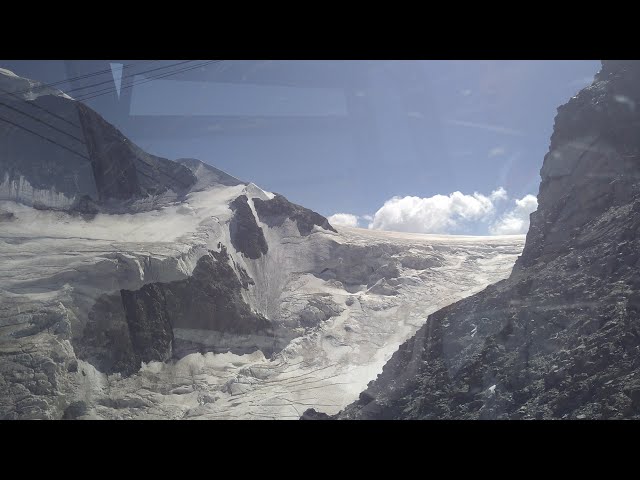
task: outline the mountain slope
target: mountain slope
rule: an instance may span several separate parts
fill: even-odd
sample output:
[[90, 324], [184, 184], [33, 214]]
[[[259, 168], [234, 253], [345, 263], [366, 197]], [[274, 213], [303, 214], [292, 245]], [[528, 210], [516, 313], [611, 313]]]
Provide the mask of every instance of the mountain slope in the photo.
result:
[[145, 210], [179, 197], [190, 191], [197, 181], [196, 177], [187, 166], [145, 153], [89, 107], [54, 89], [38, 87], [40, 83], [18, 77], [6, 70], [0, 70], [0, 114], [4, 120], [0, 120], [0, 144], [3, 154], [0, 164], [0, 200], [14, 200], [40, 208], [75, 210], [82, 212]]
[[189, 159], [177, 159], [176, 162], [190, 169], [197, 178], [197, 183], [191, 187], [191, 191], [197, 191], [217, 185], [234, 186], [245, 183], [211, 165], [206, 164], [200, 160], [187, 158]]
[[[432, 314], [422, 328], [395, 353], [376, 380], [370, 383], [359, 399], [335, 416], [340, 419], [385, 419], [638, 418], [640, 414], [640, 296], [640, 111], [640, 61], [604, 61], [592, 84], [558, 109], [549, 151], [542, 166], [538, 210], [531, 215], [531, 225], [522, 256], [518, 260], [510, 277], [479, 293]], [[314, 411], [308, 411], [304, 418], [325, 418]]]
[[[523, 246], [524, 237], [458, 237], [400, 234], [334, 227], [323, 216], [195, 160], [172, 161], [148, 155], [87, 107], [55, 92], [13, 101], [26, 111], [32, 101], [40, 101], [50, 111], [77, 124], [86, 159], [13, 128], [2, 131], [7, 155], [0, 157], [0, 172], [5, 175], [0, 206], [0, 418], [297, 418], [308, 405], [336, 412], [355, 399], [397, 347], [422, 325], [426, 314], [507, 276]], [[14, 92], [34, 82], [5, 74], [4, 82], [17, 82]]]

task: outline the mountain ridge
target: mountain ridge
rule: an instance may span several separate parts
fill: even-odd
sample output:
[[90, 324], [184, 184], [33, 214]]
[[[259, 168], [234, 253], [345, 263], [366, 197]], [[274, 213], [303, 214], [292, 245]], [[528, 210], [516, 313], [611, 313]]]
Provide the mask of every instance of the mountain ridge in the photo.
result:
[[[5, 173], [0, 198], [0, 419], [252, 418], [296, 418], [308, 406], [338, 409], [352, 401], [395, 349], [423, 323], [425, 313], [466, 296], [507, 275], [524, 243], [522, 237], [421, 237], [333, 227], [324, 216], [196, 160], [182, 159], [177, 162], [146, 154], [92, 110], [75, 101], [52, 94], [35, 97], [39, 105], [72, 123], [64, 130], [81, 139], [75, 153], [38, 141], [20, 128], [0, 130], [8, 155], [0, 158], [0, 173]], [[72, 141], [70, 136], [57, 131], [55, 142]], [[27, 128], [44, 128], [34, 120]], [[40, 109], [43, 122], [51, 119]], [[26, 108], [25, 99], [14, 104]]]

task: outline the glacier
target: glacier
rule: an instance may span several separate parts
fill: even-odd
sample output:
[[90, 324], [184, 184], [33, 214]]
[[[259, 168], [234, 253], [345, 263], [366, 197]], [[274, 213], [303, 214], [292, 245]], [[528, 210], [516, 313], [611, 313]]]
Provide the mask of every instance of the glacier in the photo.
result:
[[[290, 219], [274, 229], [258, 220], [267, 240], [270, 252], [252, 261], [233, 249], [228, 225], [233, 215], [227, 204], [239, 196], [273, 198], [253, 185], [215, 187], [188, 195], [185, 201], [158, 210], [131, 214], [99, 214], [89, 221], [60, 211], [45, 211], [8, 201], [0, 202], [0, 209], [13, 215], [12, 221], [4, 222], [0, 237], [1, 348], [42, 349], [43, 343], [58, 342], [66, 362], [77, 361], [77, 370], [63, 373], [59, 391], [66, 391], [67, 403], [81, 402], [88, 407], [82, 418], [266, 418], [297, 418], [309, 407], [333, 414], [355, 400], [400, 345], [421, 327], [429, 314], [508, 276], [524, 244], [524, 236], [473, 237], [400, 233], [342, 227], [336, 233], [317, 228], [307, 237], [301, 236]], [[33, 312], [56, 310], [68, 321], [71, 331], [80, 331], [93, 303], [104, 293], [136, 289], [153, 282], [169, 282], [190, 277], [199, 259], [210, 250], [218, 250], [224, 245], [236, 264], [241, 265], [256, 283], [243, 293], [249, 306], [296, 335], [284, 348], [267, 358], [259, 349], [251, 353], [191, 353], [177, 360], [143, 363], [139, 371], [129, 376], [101, 372], [74, 353], [73, 338], [60, 341], [55, 333], [44, 331], [15, 340], [10, 337], [33, 319]], [[176, 338], [229, 347], [256, 344], [252, 336], [186, 328], [173, 330]], [[375, 290], [383, 281], [387, 290]]]
[[78, 124], [86, 145], [80, 152], [86, 159], [33, 140], [29, 135], [0, 127], [0, 142], [7, 146], [0, 162], [0, 419], [297, 419], [308, 407], [332, 414], [353, 403], [402, 343], [424, 325], [428, 315], [509, 276], [525, 242], [525, 236], [458, 236], [415, 234], [332, 226], [324, 217], [256, 185], [238, 179], [196, 159], [169, 160], [147, 154], [96, 113], [57, 90], [28, 90], [38, 84], [0, 69], [0, 86], [23, 96], [21, 101], [37, 102]]

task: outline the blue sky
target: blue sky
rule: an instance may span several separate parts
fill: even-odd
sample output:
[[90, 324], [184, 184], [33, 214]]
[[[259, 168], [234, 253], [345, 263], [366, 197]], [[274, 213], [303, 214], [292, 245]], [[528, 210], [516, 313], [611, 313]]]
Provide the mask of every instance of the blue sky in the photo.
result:
[[[516, 232], [495, 225], [519, 208], [517, 201], [537, 194], [540, 169], [549, 141], [557, 108], [590, 82], [600, 66], [600, 61], [553, 61], [231, 61], [131, 88], [93, 100], [88, 103], [148, 152], [169, 158], [194, 157], [214, 165], [235, 176], [250, 181], [328, 216], [341, 212], [359, 217], [359, 224], [365, 227], [382, 208], [376, 228], [480, 234]], [[46, 81], [108, 68], [109, 62], [31, 62], [1, 61], [0, 65], [22, 75]], [[449, 221], [437, 223], [437, 215], [450, 215]], [[492, 196], [501, 186], [507, 193]], [[462, 197], [450, 194], [461, 191]]]

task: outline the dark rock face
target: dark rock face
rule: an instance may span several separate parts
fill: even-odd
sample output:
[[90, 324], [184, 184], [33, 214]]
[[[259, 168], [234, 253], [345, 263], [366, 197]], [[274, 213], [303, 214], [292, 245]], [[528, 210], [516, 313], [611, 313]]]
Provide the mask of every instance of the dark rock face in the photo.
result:
[[308, 297], [308, 302], [304, 309], [301, 310], [298, 322], [299, 322], [299, 326], [306, 328], [312, 328], [316, 327], [332, 317], [339, 315], [344, 310], [345, 309], [333, 301], [329, 295], [316, 295]]
[[99, 205], [87, 195], [83, 195], [75, 200], [73, 204], [70, 208], [70, 212], [74, 213], [90, 215], [94, 215], [99, 213], [100, 209]]
[[249, 275], [243, 267], [234, 262], [234, 264], [237, 271], [238, 271], [239, 279], [244, 289], [248, 289], [249, 285], [255, 285], [254, 281]]
[[[25, 178], [34, 189], [43, 190], [53, 189], [71, 198], [79, 191], [97, 199], [97, 193], [91, 163], [84, 157], [88, 156], [84, 141], [77, 109], [73, 101], [51, 95], [35, 98], [31, 103], [55, 113], [60, 118], [52, 117], [43, 110], [25, 105], [23, 101], [8, 96], [2, 101], [15, 110], [2, 107], [2, 116], [31, 131], [27, 131], [4, 122], [0, 122], [0, 144], [3, 154], [0, 158], [0, 182], [5, 179], [17, 185], [21, 176]], [[37, 135], [42, 135], [62, 145], [62, 147], [56, 146]], [[49, 128], [37, 120], [51, 124], [59, 130]], [[16, 111], [27, 111], [31, 117], [21, 115]]]
[[640, 150], [640, 103], [640, 86], [637, 81], [640, 76], [640, 64], [632, 61], [605, 61], [593, 84], [580, 92], [567, 103], [558, 109], [549, 151], [545, 157], [541, 173], [538, 210], [532, 214], [526, 245], [518, 267], [531, 265], [538, 260], [544, 261], [571, 247], [577, 235], [589, 221], [613, 207], [627, 204], [637, 190], [639, 178], [638, 167], [638, 157]]
[[321, 412], [317, 412], [315, 409], [311, 408], [304, 412], [301, 418], [301, 420], [328, 420], [332, 418], [326, 414]]
[[170, 320], [171, 316], [166, 302], [164, 289], [162, 284], [149, 284], [136, 291], [120, 290], [132, 345], [134, 350], [141, 360], [146, 362], [153, 361], [165, 361], [171, 358], [172, 354], [173, 332]]
[[102, 372], [109, 374], [117, 372], [128, 375], [138, 370], [143, 360], [134, 347], [126, 313], [124, 307], [121, 292], [110, 295], [103, 295], [96, 302], [88, 316], [88, 321], [81, 336], [73, 340], [74, 349], [78, 358], [88, 361]]
[[374, 382], [361, 394], [360, 399], [334, 417], [342, 419], [507, 419], [640, 418], [640, 255], [640, 85], [640, 63], [631, 61], [606, 61], [592, 84], [558, 110], [550, 149], [542, 168], [538, 211], [533, 214], [524, 252], [509, 278], [431, 315], [416, 335], [400, 347]]
[[80, 122], [86, 143], [87, 152], [90, 159], [99, 200], [115, 199], [126, 200], [138, 196], [142, 193], [135, 164], [132, 160], [129, 147], [122, 136], [113, 131], [105, 120], [93, 114], [88, 107], [78, 103], [78, 110]]
[[[78, 102], [54, 95], [46, 95], [27, 102], [9, 96], [4, 101], [12, 108], [3, 107], [3, 115], [31, 132], [0, 121], [0, 148], [5, 152], [0, 159], [0, 183], [7, 180], [13, 193], [1, 192], [0, 198], [14, 199], [41, 208], [69, 209], [57, 196], [63, 195], [68, 200], [85, 198], [106, 208], [106, 204], [133, 200], [172, 191], [177, 195], [185, 194], [198, 180], [187, 166], [148, 154], [129, 141], [124, 135], [90, 108]], [[34, 198], [24, 190], [23, 181], [38, 191], [50, 192], [49, 196], [41, 194]], [[25, 103], [37, 104], [42, 109], [37, 109]], [[21, 115], [18, 111], [26, 111], [30, 116]], [[46, 137], [57, 144], [49, 142], [41, 137]]]
[[5, 210], [0, 210], [0, 222], [9, 221], [10, 221], [14, 220], [15, 216], [15, 214], [11, 212], [3, 211]]
[[247, 183], [240, 180], [213, 166], [196, 159], [187, 158], [185, 159], [177, 159], [176, 162], [190, 169], [198, 179], [199, 186], [195, 188], [205, 188], [216, 185], [234, 186]]
[[[136, 291], [121, 290], [120, 295], [103, 296], [95, 305], [89, 316], [89, 321], [82, 336], [73, 342], [79, 357], [87, 360], [100, 370], [108, 373], [117, 372], [131, 374], [139, 369], [141, 362], [164, 361], [199, 348], [185, 348], [174, 336], [174, 329], [194, 329], [239, 335], [251, 335], [264, 339], [264, 344], [243, 345], [242, 353], [260, 348], [268, 352], [275, 342], [271, 324], [266, 318], [252, 311], [242, 298], [241, 289], [248, 286], [250, 278], [244, 273], [241, 281], [229, 263], [229, 256], [223, 246], [220, 252], [212, 252], [199, 260], [190, 278], [173, 282], [148, 284]], [[211, 350], [222, 351], [234, 351], [234, 347], [220, 345]]]
[[261, 227], [257, 223], [253, 213], [248, 203], [248, 199], [245, 195], [241, 195], [230, 203], [230, 207], [234, 214], [231, 221], [230, 226], [231, 243], [237, 251], [243, 253], [247, 258], [256, 259], [268, 252], [268, 246]]
[[86, 414], [88, 410], [86, 403], [82, 401], [76, 401], [69, 405], [64, 411], [62, 419], [65, 420], [74, 420]]
[[169, 190], [179, 193], [186, 193], [196, 181], [195, 175], [187, 168], [175, 162], [148, 154], [129, 141], [123, 134], [88, 107], [78, 102], [77, 107], [87, 149], [92, 166], [99, 198], [101, 201], [112, 199], [126, 200], [141, 196], [161, 194]]
[[220, 252], [211, 252], [211, 255], [202, 257], [195, 268], [192, 276], [182, 281], [168, 283], [163, 290], [167, 308], [173, 327], [207, 329], [244, 334], [262, 331], [269, 328], [269, 322], [262, 316], [254, 314], [242, 298], [241, 293], [242, 285], [235, 272], [228, 262], [228, 255], [224, 246]]
[[303, 207], [289, 202], [283, 195], [276, 194], [273, 199], [265, 201], [258, 198], [253, 199], [255, 208], [260, 220], [271, 227], [282, 226], [286, 219], [288, 218], [296, 222], [299, 233], [303, 236], [309, 235], [313, 229], [315, 224], [326, 230], [337, 232], [330, 224], [326, 218], [319, 214]]

